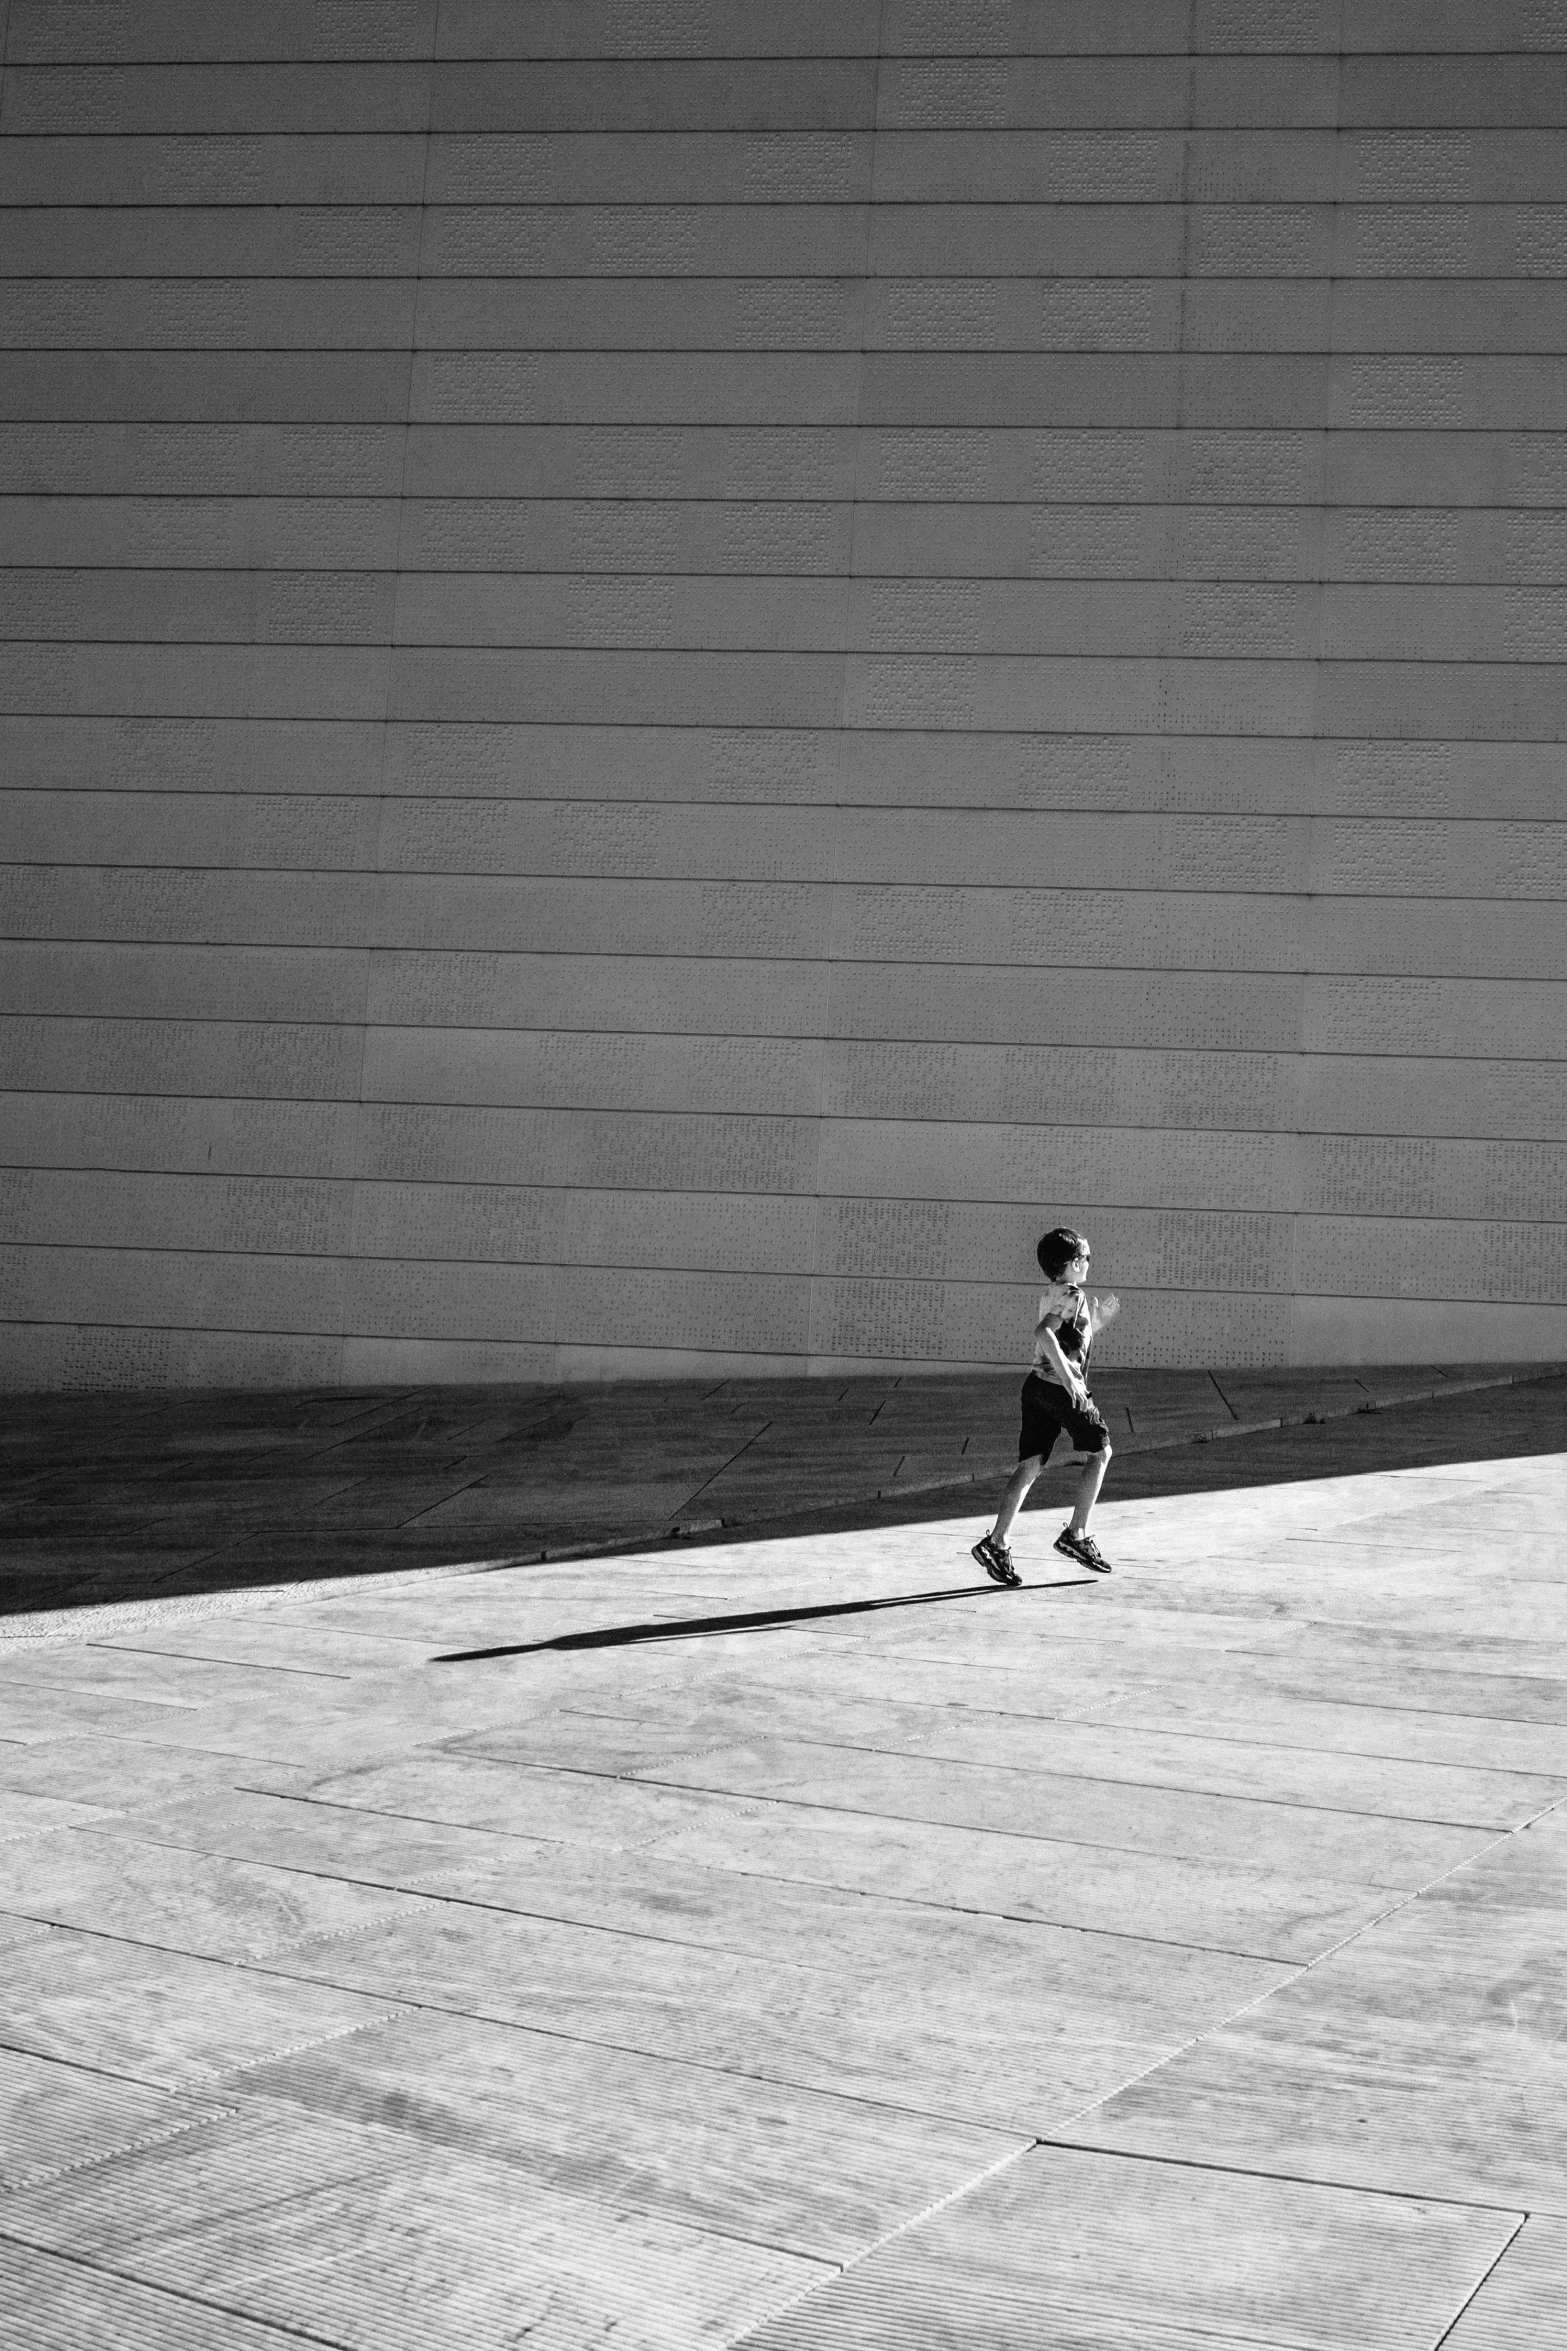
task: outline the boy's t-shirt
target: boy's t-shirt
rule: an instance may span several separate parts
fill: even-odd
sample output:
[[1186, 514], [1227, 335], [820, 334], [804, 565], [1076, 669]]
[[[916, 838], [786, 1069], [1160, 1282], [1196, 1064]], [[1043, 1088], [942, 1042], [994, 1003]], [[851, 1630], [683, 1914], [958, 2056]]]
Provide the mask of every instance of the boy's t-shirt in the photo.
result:
[[[1089, 1308], [1082, 1289], [1070, 1283], [1052, 1283], [1041, 1293], [1036, 1323], [1045, 1323], [1055, 1336], [1062, 1353], [1085, 1376], [1092, 1343], [1092, 1329]], [[1036, 1377], [1056, 1386], [1061, 1384], [1036, 1334], [1031, 1367]]]

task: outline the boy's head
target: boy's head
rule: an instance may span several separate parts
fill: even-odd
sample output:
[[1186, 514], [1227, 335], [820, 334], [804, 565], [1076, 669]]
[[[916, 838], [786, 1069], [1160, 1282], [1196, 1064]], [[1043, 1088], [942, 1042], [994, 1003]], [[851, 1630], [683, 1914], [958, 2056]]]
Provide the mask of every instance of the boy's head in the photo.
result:
[[1083, 1236], [1070, 1228], [1054, 1228], [1038, 1242], [1036, 1254], [1039, 1265], [1048, 1280], [1058, 1282], [1066, 1278], [1081, 1259], [1085, 1267], [1090, 1254], [1089, 1245]]

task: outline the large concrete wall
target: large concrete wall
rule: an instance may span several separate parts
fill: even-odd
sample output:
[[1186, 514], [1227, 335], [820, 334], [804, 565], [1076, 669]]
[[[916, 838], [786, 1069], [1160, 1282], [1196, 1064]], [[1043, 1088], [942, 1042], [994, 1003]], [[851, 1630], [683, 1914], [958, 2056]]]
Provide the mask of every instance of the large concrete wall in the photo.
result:
[[429, 1379], [1018, 1359], [1041, 1221], [1083, 1220], [1125, 1301], [1121, 1360], [1211, 1362], [1567, 1355], [1561, 1088], [1567, 647], [1567, 6], [1560, 0], [145, 0], [9, 0], [0, 101], [5, 368], [0, 447], [6, 769], [4, 1363], [12, 1381]]

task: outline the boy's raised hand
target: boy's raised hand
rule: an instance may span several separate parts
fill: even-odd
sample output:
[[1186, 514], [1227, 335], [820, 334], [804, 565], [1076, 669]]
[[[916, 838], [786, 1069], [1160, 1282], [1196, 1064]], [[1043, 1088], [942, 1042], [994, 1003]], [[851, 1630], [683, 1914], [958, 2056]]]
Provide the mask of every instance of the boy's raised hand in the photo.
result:
[[1090, 1299], [1090, 1314], [1091, 1326], [1096, 1332], [1115, 1319], [1120, 1311], [1120, 1302], [1116, 1294], [1108, 1293], [1102, 1299], [1096, 1295]]

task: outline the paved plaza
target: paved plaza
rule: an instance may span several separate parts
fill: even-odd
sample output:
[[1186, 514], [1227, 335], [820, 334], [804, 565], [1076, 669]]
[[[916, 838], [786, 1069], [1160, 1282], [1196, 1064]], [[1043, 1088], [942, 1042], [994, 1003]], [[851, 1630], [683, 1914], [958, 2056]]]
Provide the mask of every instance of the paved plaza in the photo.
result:
[[1129, 2351], [1542, 2351], [1567, 2304], [1567, 2109], [1561, 2076], [1567, 1894], [1567, 1381], [1485, 1366], [1418, 1374], [1104, 1375], [1118, 1451], [1095, 1528], [1116, 1572], [1087, 1578], [1053, 1553], [1062, 1473], [1017, 1527], [1022, 1591], [988, 1587], [967, 1557], [1008, 1466], [1013, 1382], [416, 1394], [14, 1400], [0, 1671], [3, 2162], [0, 2328], [15, 2351], [550, 2346]]

